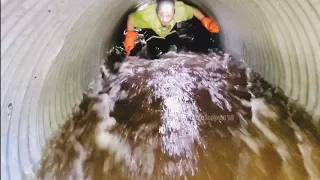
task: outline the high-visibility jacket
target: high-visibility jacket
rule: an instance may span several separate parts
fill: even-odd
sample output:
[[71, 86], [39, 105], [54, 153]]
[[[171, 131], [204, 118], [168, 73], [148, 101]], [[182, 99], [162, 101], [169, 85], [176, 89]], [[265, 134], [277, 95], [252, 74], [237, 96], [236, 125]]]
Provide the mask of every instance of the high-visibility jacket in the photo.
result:
[[156, 12], [156, 4], [154, 3], [149, 3], [144, 9], [140, 10], [137, 11], [131, 14], [132, 19], [133, 21], [134, 27], [143, 29], [146, 28], [151, 29], [156, 32], [159, 36], [160, 37], [164, 38], [168, 35], [171, 34], [171, 31], [175, 25], [177, 23], [191, 19], [193, 16], [193, 8], [190, 6], [180, 1], [176, 1], [178, 2], [175, 2], [175, 13], [173, 18], [169, 24], [168, 26], [162, 26]]

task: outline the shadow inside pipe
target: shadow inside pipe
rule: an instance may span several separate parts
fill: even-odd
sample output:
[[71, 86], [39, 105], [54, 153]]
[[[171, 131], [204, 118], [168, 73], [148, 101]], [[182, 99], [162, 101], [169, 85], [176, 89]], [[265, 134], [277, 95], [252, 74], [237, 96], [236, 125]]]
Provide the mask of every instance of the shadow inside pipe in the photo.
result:
[[[201, 23], [201, 21], [194, 17], [191, 19], [183, 22], [177, 23], [173, 29], [176, 31], [180, 41], [181, 41], [179, 47], [177, 47], [179, 50], [196, 52], [203, 53], [207, 53], [211, 50], [223, 50], [221, 45], [219, 33], [210, 33]], [[115, 42], [114, 48], [124, 51], [124, 43], [128, 16], [132, 13], [136, 11], [150, 1], [143, 1], [137, 5], [132, 7], [127, 11], [123, 15], [115, 26], [118, 31], [114, 31], [112, 36], [113, 42]], [[134, 56], [138, 56], [142, 58], [155, 59], [151, 57], [155, 55], [151, 52], [147, 52], [146, 44], [146, 40], [153, 36], [154, 34], [153, 30], [149, 29], [136, 29], [140, 37], [137, 41], [135, 47], [132, 51], [130, 55]], [[206, 13], [208, 12], [201, 7], [203, 6], [191, 1], [182, 1], [185, 3], [192, 6], [198, 8], [206, 16], [210, 15], [211, 18], [213, 13]], [[166, 53], [169, 49], [162, 48], [163, 41], [155, 42], [156, 46], [160, 49], [161, 53]], [[113, 61], [112, 57], [111, 59], [112, 63]], [[110, 58], [107, 59], [110, 61]]]

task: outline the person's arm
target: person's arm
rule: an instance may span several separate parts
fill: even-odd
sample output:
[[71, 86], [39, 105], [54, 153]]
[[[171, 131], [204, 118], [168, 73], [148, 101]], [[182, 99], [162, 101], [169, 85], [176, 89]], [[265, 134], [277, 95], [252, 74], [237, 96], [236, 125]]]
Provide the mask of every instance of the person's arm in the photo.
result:
[[199, 9], [195, 8], [193, 8], [193, 13], [195, 17], [201, 21], [205, 16], [204, 15]]
[[131, 13], [128, 17], [127, 24], [127, 31], [125, 36], [124, 47], [126, 51], [127, 55], [129, 55], [131, 51], [135, 46], [135, 42], [138, 37], [138, 35], [136, 31], [134, 29], [135, 27], [134, 26], [133, 19], [131, 15]]
[[133, 31], [134, 29], [134, 25], [133, 20], [131, 14], [128, 16], [127, 25], [127, 31]]
[[220, 31], [219, 27], [215, 21], [210, 18], [205, 16], [199, 9], [193, 7], [193, 15], [202, 22], [202, 25], [208, 30], [213, 33], [218, 33]]

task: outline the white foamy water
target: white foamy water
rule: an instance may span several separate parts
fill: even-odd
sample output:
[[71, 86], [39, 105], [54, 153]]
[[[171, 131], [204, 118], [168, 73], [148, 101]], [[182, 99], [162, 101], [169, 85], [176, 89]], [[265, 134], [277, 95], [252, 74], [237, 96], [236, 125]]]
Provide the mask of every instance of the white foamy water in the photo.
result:
[[306, 129], [302, 130], [294, 121], [294, 117], [286, 115], [288, 109], [272, 99], [273, 94], [268, 90], [264, 90], [257, 81], [257, 76], [253, 76], [253, 72], [242, 63], [234, 60], [228, 54], [214, 53], [207, 55], [199, 55], [191, 53], [174, 53], [170, 52], [161, 59], [152, 61], [148, 61], [134, 57], [129, 57], [127, 61], [118, 65], [119, 71], [116, 75], [101, 67], [102, 76], [91, 85], [87, 106], [88, 110], [82, 111], [74, 119], [70, 119], [48, 146], [42, 166], [42, 174], [47, 174], [45, 179], [68, 177], [68, 174], [77, 179], [161, 179], [170, 178], [207, 179], [264, 179], [268, 178], [279, 179], [319, 179], [319, 158], [314, 158], [320, 146], [318, 141], [312, 137]]

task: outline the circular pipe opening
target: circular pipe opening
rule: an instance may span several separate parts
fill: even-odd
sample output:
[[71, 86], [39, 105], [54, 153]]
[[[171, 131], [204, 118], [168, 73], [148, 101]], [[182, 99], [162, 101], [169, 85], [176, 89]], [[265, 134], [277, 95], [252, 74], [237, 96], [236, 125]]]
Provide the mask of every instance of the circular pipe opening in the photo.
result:
[[[112, 39], [107, 41], [112, 42], [112, 44], [108, 45], [106, 51], [110, 50], [110, 46], [113, 47], [119, 47], [123, 48], [123, 44], [125, 36], [124, 35], [126, 30], [127, 24], [128, 15], [142, 8], [151, 2], [148, 0], [147, 1], [143, 1], [139, 3], [136, 5], [131, 6], [123, 13], [119, 19], [119, 21], [114, 25], [114, 29], [111, 34]], [[199, 9], [205, 16], [208, 16], [212, 18], [218, 23], [218, 21], [212, 12], [207, 8], [200, 2], [196, 1], [183, 0], [183, 2], [194, 7]], [[191, 24], [194, 26], [198, 26], [199, 28], [203, 28], [199, 19], [194, 18], [191, 20], [186, 21], [194, 24]], [[215, 46], [217, 48], [221, 49], [220, 41], [220, 37], [217, 33], [214, 38], [217, 42]]]

